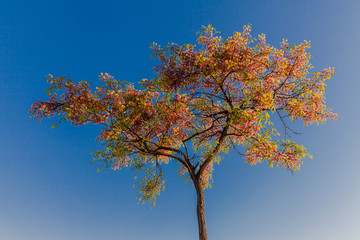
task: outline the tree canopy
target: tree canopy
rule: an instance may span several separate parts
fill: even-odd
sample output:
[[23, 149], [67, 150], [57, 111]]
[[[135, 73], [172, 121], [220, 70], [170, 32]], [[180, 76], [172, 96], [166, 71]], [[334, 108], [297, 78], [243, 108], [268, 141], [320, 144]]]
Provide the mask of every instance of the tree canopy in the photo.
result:
[[[298, 45], [289, 45], [286, 40], [282, 41], [279, 49], [266, 44], [265, 35], [261, 34], [256, 39], [251, 37], [249, 26], [225, 40], [215, 34], [215, 29], [210, 26], [201, 31], [197, 41], [199, 46], [187, 44], [182, 46], [173, 43], [164, 48], [153, 43], [152, 50], [161, 63], [154, 69], [157, 77], [151, 80], [142, 80], [142, 90], [136, 90], [132, 84], [116, 80], [106, 72], [98, 78], [105, 84], [93, 91], [87, 81], [74, 82], [65, 77], [54, 78], [50, 75], [48, 81], [52, 86], [47, 90], [50, 99], [46, 102], [38, 100], [34, 103], [30, 111], [33, 116], [40, 120], [58, 114], [62, 115], [61, 120], [69, 120], [72, 124], [79, 125], [90, 123], [103, 125], [102, 131], [97, 139], [104, 144], [104, 148], [95, 152], [95, 160], [104, 166], [116, 169], [131, 166], [138, 170], [143, 169], [148, 173], [141, 182], [140, 191], [143, 200], [152, 200], [163, 187], [164, 181], [160, 165], [172, 159], [181, 163], [179, 173], [183, 176], [191, 171], [202, 176], [202, 187], [209, 187], [214, 162], [219, 162], [221, 158], [220, 152], [227, 152], [238, 145], [245, 146], [244, 156], [248, 164], [255, 164], [265, 160], [269, 165], [298, 171], [303, 158], [308, 154], [305, 148], [286, 138], [290, 133], [285, 121], [286, 116], [293, 121], [299, 119], [306, 125], [325, 122], [329, 118], [333, 119], [338, 117], [326, 107], [324, 93], [326, 80], [334, 74], [334, 70], [329, 68], [308, 76], [311, 65], [309, 61], [311, 56], [306, 50], [311, 47], [307, 40]], [[285, 129], [284, 139], [278, 138], [279, 133], [270, 120], [270, 114], [277, 114]]]

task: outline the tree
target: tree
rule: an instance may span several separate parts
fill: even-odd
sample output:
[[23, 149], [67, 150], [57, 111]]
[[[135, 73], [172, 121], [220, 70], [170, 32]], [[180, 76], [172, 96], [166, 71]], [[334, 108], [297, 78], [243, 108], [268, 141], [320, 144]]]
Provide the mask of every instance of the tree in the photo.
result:
[[[196, 207], [200, 240], [207, 240], [207, 234], [204, 207], [204, 189], [210, 187], [214, 163], [219, 163], [223, 155], [233, 149], [244, 157], [246, 163], [253, 165], [263, 161], [270, 165], [294, 171], [298, 171], [305, 156], [310, 156], [304, 147], [289, 140], [290, 133], [296, 133], [288, 127], [288, 121], [302, 120], [303, 124], [322, 123], [329, 119], [336, 119], [337, 115], [325, 106], [325, 80], [331, 78], [335, 71], [329, 68], [322, 71], [309, 74], [311, 55], [305, 51], [310, 48], [309, 42], [305, 41], [298, 45], [289, 45], [286, 40], [281, 41], [279, 49], [266, 44], [265, 35], [261, 34], [255, 39], [250, 34], [250, 26], [245, 26], [242, 32], [236, 32], [224, 41], [212, 27], [203, 27], [197, 40], [199, 46], [187, 44], [182, 46], [171, 44], [164, 48], [156, 44], [151, 47], [155, 56], [161, 63], [155, 67], [156, 78], [149, 80], [145, 79], [140, 82], [142, 90], [136, 90], [132, 84], [116, 80], [108, 74], [101, 74], [99, 79], [105, 83], [93, 91], [85, 80], [75, 83], [68, 78], [49, 76], [48, 81], [52, 86], [47, 90], [49, 101], [38, 100], [31, 106], [30, 114], [39, 120], [61, 114], [60, 121], [66, 120], [77, 126], [89, 123], [102, 125], [102, 130], [97, 139], [104, 146], [94, 153], [94, 161], [100, 167], [119, 169], [132, 166], [141, 177], [138, 183], [140, 201], [155, 203], [156, 197], [164, 187], [165, 181], [161, 165], [169, 163], [171, 159], [180, 164], [179, 174], [193, 184], [197, 195], [197, 203]], [[282, 138], [273, 123], [273, 119], [277, 121], [284, 132]]]

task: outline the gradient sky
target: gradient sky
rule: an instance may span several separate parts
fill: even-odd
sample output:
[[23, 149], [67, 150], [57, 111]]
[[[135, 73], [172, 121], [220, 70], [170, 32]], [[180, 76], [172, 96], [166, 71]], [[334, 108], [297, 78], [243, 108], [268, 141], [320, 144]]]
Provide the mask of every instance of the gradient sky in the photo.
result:
[[171, 240], [197, 239], [197, 224], [195, 208], [195, 191], [176, 174], [176, 167], [174, 163], [164, 167], [167, 180], [166, 189], [159, 197], [155, 208], [137, 204], [137, 190], [133, 188], [133, 172], [128, 170], [96, 172], [96, 167], [90, 165], [92, 158], [90, 154], [96, 147], [95, 138], [100, 130], [93, 126], [74, 127], [67, 123], [51, 130], [52, 120], [37, 122], [26, 113], [35, 99], [47, 99], [44, 90], [48, 87], [45, 81], [46, 74], [71, 76], [74, 81], [81, 80], [96, 82], [99, 73], [108, 72], [117, 78], [136, 83], [142, 79], [155, 77], [152, 68], [158, 63], [150, 57], [149, 46], [153, 41], [165, 46], [168, 42], [194, 43], [201, 26], [211, 24], [226, 37], [250, 23], [255, 34], [265, 33], [269, 43], [276, 46], [285, 37], [292, 43], [311, 40], [314, 71], [335, 66], [337, 75], [327, 82], [327, 105], [340, 115], [341, 119], [318, 126], [304, 127], [299, 124], [292, 124], [293, 128], [303, 133], [293, 139], [305, 145], [314, 158], [305, 160], [300, 172], [292, 175], [287, 171], [269, 168], [266, 164], [249, 166], [236, 154], [227, 155], [221, 164], [215, 166], [213, 188], [206, 191], [206, 214], [209, 240], [243, 239], [250, 240], [360, 240], [360, 159], [359, 155], [360, 143], [359, 69], [360, 65], [360, 0], [262, 0], [242, 1], [238, 0], [126, 1], [36, 1], [0, 0], [0, 240], [139, 240]]

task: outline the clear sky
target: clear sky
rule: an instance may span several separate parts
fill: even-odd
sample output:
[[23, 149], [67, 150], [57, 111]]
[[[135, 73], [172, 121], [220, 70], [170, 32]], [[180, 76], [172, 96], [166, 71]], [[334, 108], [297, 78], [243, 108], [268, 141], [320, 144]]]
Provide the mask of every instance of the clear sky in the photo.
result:
[[90, 154], [96, 147], [95, 138], [99, 132], [99, 128], [90, 126], [76, 127], [66, 123], [55, 129], [50, 128], [53, 121], [47, 120], [40, 123], [30, 118], [27, 112], [36, 99], [47, 99], [44, 90], [48, 87], [45, 81], [46, 74], [71, 76], [74, 81], [81, 80], [96, 82], [99, 73], [107, 72], [121, 79], [136, 83], [142, 79], [155, 77], [152, 68], [158, 63], [150, 57], [149, 46], [153, 41], [165, 46], [168, 42], [194, 43], [201, 26], [211, 24], [226, 37], [250, 22], [254, 33], [265, 33], [269, 42], [277, 47], [282, 38], [287, 38], [290, 43], [299, 43], [304, 40], [311, 40], [314, 70], [319, 71], [326, 67], [335, 67], [337, 74], [327, 83], [327, 105], [342, 117], [339, 121], [304, 128], [299, 124], [293, 124], [293, 128], [303, 133], [293, 138], [307, 147], [314, 159], [306, 159], [300, 172], [292, 175], [287, 171], [269, 168], [266, 164], [248, 167], [235, 153], [227, 156], [220, 165], [215, 166], [213, 188], [206, 191], [206, 212], [209, 240], [241, 239], [252, 240], [354, 240], [360, 237], [360, 139], [359, 75], [360, 59], [360, 0], [261, 0], [243, 1], [239, 0], [125, 1], [50, 1], [0, 0], [0, 234], [1, 240], [136, 240], [140, 239], [173, 240], [197, 239], [197, 224], [195, 208], [195, 191], [177, 175], [175, 163], [164, 168], [167, 179], [166, 189], [158, 199], [156, 207], [151, 209], [146, 205], [137, 205], [137, 190], [133, 188], [133, 174], [130, 170], [96, 172], [96, 167], [90, 165], [92, 158]]

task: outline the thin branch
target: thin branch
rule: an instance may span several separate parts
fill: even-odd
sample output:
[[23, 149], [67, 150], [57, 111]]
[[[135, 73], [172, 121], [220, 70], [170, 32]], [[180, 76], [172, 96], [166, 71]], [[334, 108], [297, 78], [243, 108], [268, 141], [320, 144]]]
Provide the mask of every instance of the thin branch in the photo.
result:
[[279, 109], [275, 109], [275, 110], [283, 124], [285, 132], [285, 140], [287, 135], [288, 136], [290, 137], [290, 136], [287, 132], [288, 129], [295, 134], [300, 134], [302, 133], [296, 132], [287, 126], [284, 120], [282, 119], [287, 116], [281, 116], [278, 110]]
[[292, 73], [294, 69], [294, 67], [299, 57], [297, 57], [294, 62], [289, 72], [287, 77], [286, 78], [277, 88], [273, 90], [273, 95], [275, 96], [277, 91], [284, 86], [284, 85], [289, 79], [292, 74]]
[[232, 146], [233, 148], [233, 150], [234, 148], [236, 152], [241, 156], [245, 156], [245, 154], [241, 153], [240, 152], [236, 147], [234, 143], [231, 139], [232, 138], [229, 138]]

